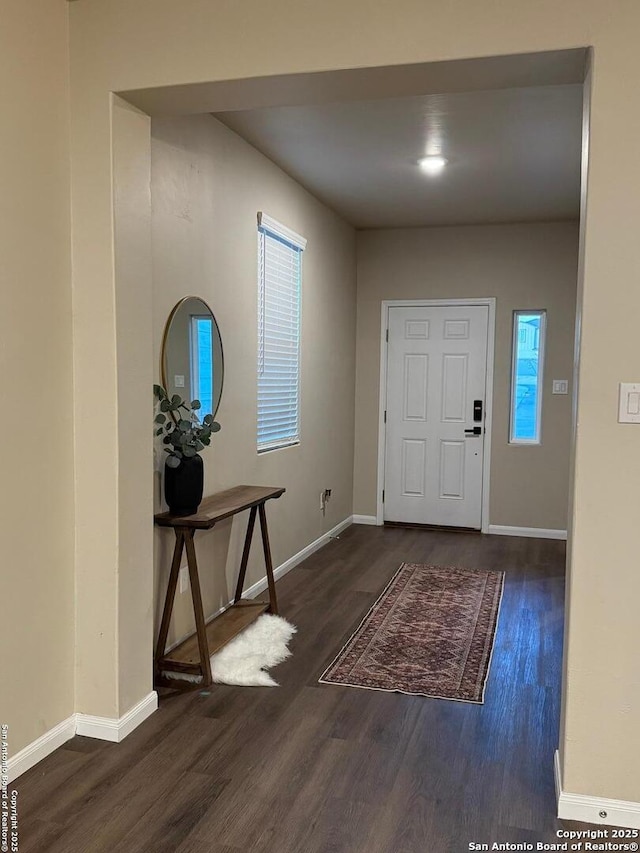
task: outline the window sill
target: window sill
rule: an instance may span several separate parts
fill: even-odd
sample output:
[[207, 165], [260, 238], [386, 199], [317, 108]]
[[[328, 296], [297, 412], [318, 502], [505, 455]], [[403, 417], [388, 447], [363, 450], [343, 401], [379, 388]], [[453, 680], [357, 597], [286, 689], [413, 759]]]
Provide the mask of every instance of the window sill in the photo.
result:
[[274, 451], [281, 450], [294, 447], [298, 447], [300, 445], [300, 441], [298, 439], [297, 441], [289, 442], [263, 448], [257, 448], [257, 455], [263, 455]]

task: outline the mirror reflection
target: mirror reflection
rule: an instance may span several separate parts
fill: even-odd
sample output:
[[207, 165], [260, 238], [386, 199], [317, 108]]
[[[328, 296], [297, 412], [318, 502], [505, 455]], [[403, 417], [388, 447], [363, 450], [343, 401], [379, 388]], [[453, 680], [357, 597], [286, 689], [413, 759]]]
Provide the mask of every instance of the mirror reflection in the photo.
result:
[[208, 305], [201, 298], [190, 296], [180, 301], [173, 309], [166, 325], [162, 350], [162, 381], [169, 396], [176, 394], [187, 400], [200, 399], [201, 407], [198, 413], [201, 420], [206, 414], [215, 415], [219, 405], [223, 386], [224, 366], [221, 336], [214, 316]]

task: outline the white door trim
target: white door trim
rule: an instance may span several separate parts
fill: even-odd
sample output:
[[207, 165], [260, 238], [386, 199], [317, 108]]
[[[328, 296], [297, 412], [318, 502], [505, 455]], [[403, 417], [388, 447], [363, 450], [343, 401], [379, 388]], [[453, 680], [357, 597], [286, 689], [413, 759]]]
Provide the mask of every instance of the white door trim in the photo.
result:
[[387, 395], [387, 372], [388, 344], [386, 338], [389, 320], [389, 308], [394, 307], [440, 307], [463, 306], [488, 306], [488, 327], [485, 406], [485, 438], [482, 483], [482, 502], [481, 531], [486, 534], [489, 530], [489, 503], [494, 368], [495, 326], [496, 300], [493, 296], [488, 298], [447, 299], [383, 300], [381, 304], [381, 333], [378, 440], [376, 525], [384, 524], [384, 510], [382, 496], [385, 478], [386, 425], [384, 419]]

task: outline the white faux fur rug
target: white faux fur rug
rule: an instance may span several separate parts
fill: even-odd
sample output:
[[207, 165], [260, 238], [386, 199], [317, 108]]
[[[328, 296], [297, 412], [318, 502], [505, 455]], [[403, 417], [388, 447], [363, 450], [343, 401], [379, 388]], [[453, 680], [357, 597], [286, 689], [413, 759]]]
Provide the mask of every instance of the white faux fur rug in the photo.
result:
[[[287, 644], [297, 629], [284, 618], [270, 614], [264, 614], [245, 629], [218, 652], [210, 657], [213, 682], [243, 686], [264, 686], [273, 687], [279, 685], [266, 670], [287, 659], [291, 654]], [[201, 676], [178, 673], [167, 672], [163, 674], [173, 679], [197, 682], [202, 680]]]

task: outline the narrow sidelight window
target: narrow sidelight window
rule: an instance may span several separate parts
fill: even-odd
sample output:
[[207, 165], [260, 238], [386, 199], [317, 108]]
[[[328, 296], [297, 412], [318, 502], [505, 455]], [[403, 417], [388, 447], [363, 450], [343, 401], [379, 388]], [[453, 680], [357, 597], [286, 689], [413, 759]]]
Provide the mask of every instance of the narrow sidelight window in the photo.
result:
[[190, 338], [191, 346], [191, 377], [192, 381], [191, 398], [200, 400], [201, 407], [197, 414], [201, 419], [207, 414], [213, 414], [213, 368], [212, 337], [213, 328], [211, 316], [204, 316], [192, 315], [191, 320]]
[[258, 381], [257, 404], [257, 448], [259, 453], [298, 444], [300, 439], [300, 322], [302, 254], [307, 242], [304, 238], [264, 214], [258, 213]]
[[511, 398], [510, 429], [510, 443], [525, 444], [539, 444], [541, 439], [541, 421], [543, 378], [543, 366], [546, 320], [546, 311], [514, 311]]

